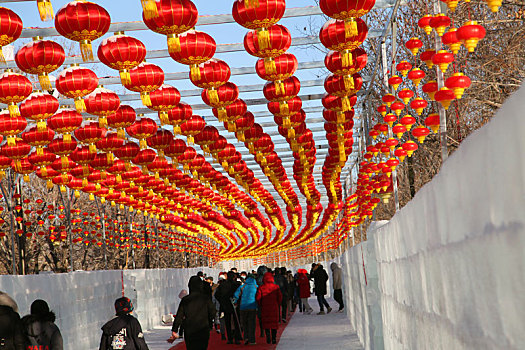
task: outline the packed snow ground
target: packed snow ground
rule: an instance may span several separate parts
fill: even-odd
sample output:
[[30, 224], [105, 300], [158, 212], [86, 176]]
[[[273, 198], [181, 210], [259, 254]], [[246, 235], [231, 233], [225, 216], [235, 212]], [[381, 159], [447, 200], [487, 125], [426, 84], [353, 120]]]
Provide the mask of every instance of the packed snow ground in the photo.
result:
[[[319, 310], [317, 302], [315, 298], [310, 298], [309, 303], [315, 311], [309, 315], [296, 312], [285, 329], [277, 347], [278, 350], [315, 350], [326, 348], [332, 350], [344, 349], [347, 350], [359, 350], [363, 349], [356, 333], [352, 328], [348, 319], [345, 313], [339, 313], [335, 312], [337, 303], [332, 299], [328, 299], [329, 303], [334, 310], [330, 314], [322, 315], [315, 315]], [[160, 326], [149, 331], [145, 332], [145, 338], [150, 350], [163, 350], [167, 349], [169, 345], [166, 340], [170, 335], [170, 326]], [[211, 344], [208, 349], [213, 350]]]

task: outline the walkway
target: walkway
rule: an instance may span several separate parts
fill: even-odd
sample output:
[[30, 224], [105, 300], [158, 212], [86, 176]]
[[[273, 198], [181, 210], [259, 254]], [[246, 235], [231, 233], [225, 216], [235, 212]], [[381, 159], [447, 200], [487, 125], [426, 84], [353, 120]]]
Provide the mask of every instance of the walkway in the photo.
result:
[[[357, 334], [352, 329], [348, 319], [344, 313], [337, 313], [333, 311], [329, 314], [323, 315], [316, 315], [318, 308], [316, 300], [312, 297], [309, 301], [315, 311], [310, 315], [303, 314], [296, 312], [282, 334], [278, 343], [277, 350], [315, 350], [326, 348], [332, 350], [344, 349], [345, 350], [362, 350], [363, 348], [359, 341]], [[145, 337], [150, 350], [167, 350], [169, 345], [165, 342], [170, 335], [170, 326], [159, 326], [153, 330], [145, 332]], [[334, 300], [327, 300], [333, 308], [336, 304]], [[227, 346], [233, 349], [240, 348], [244, 348], [244, 346]], [[208, 350], [215, 349], [211, 343]]]

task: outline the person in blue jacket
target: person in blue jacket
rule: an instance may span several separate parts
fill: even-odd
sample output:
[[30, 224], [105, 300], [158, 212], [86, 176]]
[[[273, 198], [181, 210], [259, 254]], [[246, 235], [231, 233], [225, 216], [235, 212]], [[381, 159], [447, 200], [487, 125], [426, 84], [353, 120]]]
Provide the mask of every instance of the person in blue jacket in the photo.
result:
[[240, 314], [244, 335], [245, 345], [251, 345], [256, 344], [255, 335], [257, 308], [257, 303], [255, 298], [258, 287], [256, 280], [253, 275], [250, 274], [246, 279], [244, 284], [238, 287], [234, 294], [234, 301], [240, 304]]

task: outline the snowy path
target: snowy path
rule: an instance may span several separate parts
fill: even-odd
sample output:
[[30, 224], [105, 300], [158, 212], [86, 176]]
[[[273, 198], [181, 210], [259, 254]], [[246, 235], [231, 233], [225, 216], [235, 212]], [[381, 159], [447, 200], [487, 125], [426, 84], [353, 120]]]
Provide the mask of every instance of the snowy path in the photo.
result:
[[[349, 321], [344, 313], [337, 313], [333, 310], [331, 314], [321, 315], [315, 315], [319, 311], [316, 299], [312, 298], [308, 301], [314, 309], [313, 313], [309, 315], [303, 314], [296, 312], [282, 334], [277, 350], [316, 350], [326, 348], [332, 350], [344, 349], [347, 350], [362, 350], [363, 348], [355, 332], [352, 328]], [[170, 335], [171, 326], [159, 326], [152, 330], [145, 332], [145, 338], [150, 350], [164, 350], [169, 349], [169, 344], [165, 341]], [[334, 300], [328, 299], [329, 304], [336, 309]], [[208, 349], [213, 350], [211, 344]]]
[[352, 328], [348, 319], [345, 313], [339, 313], [335, 312], [337, 303], [331, 299], [327, 299], [328, 303], [335, 309], [330, 314], [322, 315], [315, 315], [319, 310], [317, 302], [315, 298], [310, 298], [309, 303], [314, 309], [313, 313], [309, 315], [296, 312], [292, 318], [289, 325], [285, 329], [276, 350], [311, 350], [325, 349], [336, 350], [340, 349], [351, 350], [362, 350], [363, 348], [359, 341], [357, 334]]

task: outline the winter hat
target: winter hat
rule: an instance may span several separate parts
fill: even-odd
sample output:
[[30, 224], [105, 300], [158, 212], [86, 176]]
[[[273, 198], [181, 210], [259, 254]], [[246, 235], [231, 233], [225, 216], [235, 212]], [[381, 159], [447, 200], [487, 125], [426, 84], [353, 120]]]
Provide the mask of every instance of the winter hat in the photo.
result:
[[188, 294], [187, 290], [183, 289], [179, 294], [178, 297], [181, 299], [188, 295]]
[[11, 298], [7, 293], [3, 292], [0, 291], [0, 305], [11, 307], [14, 311], [18, 313], [18, 308], [17, 304], [14, 299]]
[[115, 310], [117, 315], [120, 314], [127, 314], [133, 311], [133, 306], [130, 299], [126, 297], [121, 297], [115, 301]]
[[50, 312], [49, 306], [48, 305], [46, 301], [40, 299], [36, 299], [31, 305], [30, 309], [30, 313], [33, 315], [44, 315]]
[[218, 278], [220, 279], [218, 280], [222, 280], [226, 279], [225, 274], [221, 273]]

